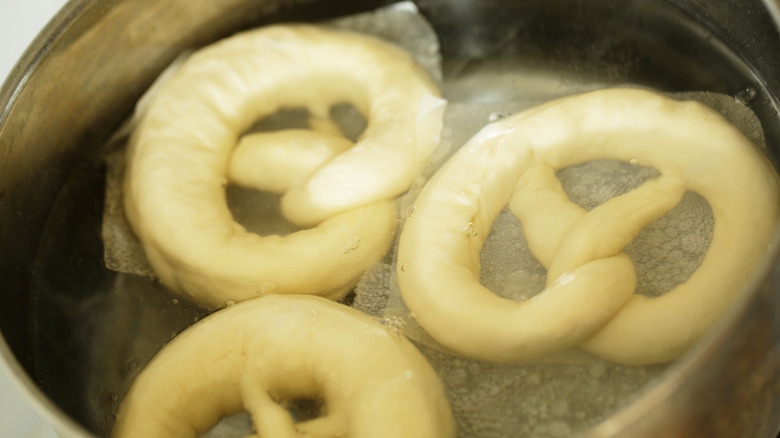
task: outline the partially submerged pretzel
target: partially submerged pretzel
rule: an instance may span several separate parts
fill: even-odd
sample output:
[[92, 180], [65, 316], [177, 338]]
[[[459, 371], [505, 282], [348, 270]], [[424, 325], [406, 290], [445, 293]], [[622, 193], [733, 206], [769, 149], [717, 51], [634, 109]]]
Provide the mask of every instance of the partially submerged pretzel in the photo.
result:
[[[696, 102], [680, 102], [640, 89], [609, 89], [561, 99], [488, 125], [466, 144], [426, 185], [402, 231], [398, 260], [399, 287], [407, 305], [423, 328], [445, 347], [473, 357], [500, 362], [529, 360], [575, 346], [615, 361], [633, 364], [659, 363], [675, 359], [703, 334], [733, 301], [752, 276], [779, 218], [778, 176], [766, 159], [740, 132], [714, 111]], [[620, 251], [644, 225], [673, 208], [686, 190], [693, 190], [708, 200], [715, 218], [711, 243], [699, 269], [686, 281], [659, 298], [632, 295], [636, 280], [632, 263]], [[532, 252], [548, 270], [547, 289], [524, 303], [501, 298], [479, 284], [480, 250], [495, 217], [507, 205], [521, 221]], [[597, 159], [628, 161], [657, 169], [662, 175], [627, 194], [613, 199], [587, 213], [569, 201], [555, 177], [554, 170]]]
[[[223, 417], [245, 410], [250, 412], [258, 437], [348, 437], [444, 438], [454, 436], [454, 421], [438, 376], [414, 346], [400, 335], [354, 309], [318, 297], [294, 295], [270, 295], [231, 306], [208, 317], [180, 334], [157, 354], [136, 379], [121, 405], [112, 438], [147, 438], [196, 437], [210, 429]], [[280, 404], [297, 399], [323, 399], [325, 411], [322, 417], [296, 424]]]
[[[411, 184], [438, 142], [444, 106], [435, 85], [409, 55], [395, 47], [367, 36], [317, 27], [279, 25], [235, 35], [193, 54], [155, 91], [131, 139], [124, 190], [124, 203], [129, 222], [140, 239], [151, 265], [163, 283], [213, 307], [269, 293], [311, 293], [334, 298], [343, 295], [355, 283], [364, 269], [387, 252], [396, 224], [389, 201]], [[276, 161], [271, 164], [291, 171], [295, 183], [282, 183], [287, 190], [281, 203], [284, 215], [299, 225], [318, 225], [290, 235], [261, 237], [247, 232], [231, 218], [224, 196], [229, 160], [241, 134], [259, 119], [287, 107], [307, 107], [314, 117], [327, 119], [332, 104], [351, 102], [367, 119], [367, 128], [355, 145], [318, 165], [311, 174], [300, 175], [291, 161]]]

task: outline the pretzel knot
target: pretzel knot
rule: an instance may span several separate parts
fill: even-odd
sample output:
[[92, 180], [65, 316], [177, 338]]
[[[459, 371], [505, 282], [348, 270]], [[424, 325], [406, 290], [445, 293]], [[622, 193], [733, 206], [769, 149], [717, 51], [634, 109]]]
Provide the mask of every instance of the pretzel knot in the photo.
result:
[[[444, 107], [437, 87], [409, 55], [396, 47], [367, 36], [310, 26], [279, 25], [243, 33], [218, 42], [193, 54], [154, 91], [129, 144], [124, 203], [127, 217], [142, 244], [153, 270], [164, 284], [212, 307], [269, 293], [304, 293], [336, 298], [350, 290], [365, 269], [387, 252], [396, 228], [396, 216], [390, 204], [394, 197], [408, 188], [438, 143]], [[272, 145], [242, 148], [259, 153], [234, 151], [243, 133], [256, 121], [285, 108], [308, 108], [316, 131], [327, 130], [330, 107], [349, 102], [366, 117], [367, 127], [355, 145], [319, 132], [285, 131], [248, 140]], [[265, 190], [284, 192], [281, 209], [286, 218], [299, 225], [313, 227], [285, 236], [259, 236], [248, 232], [233, 220], [225, 200], [224, 187], [228, 180]]]
[[[500, 362], [531, 360], [575, 346], [614, 361], [633, 364], [661, 363], [675, 359], [703, 334], [736, 298], [765, 254], [766, 245], [779, 218], [778, 176], [762, 154], [740, 132], [712, 110], [695, 102], [679, 102], [645, 90], [613, 88], [561, 99], [486, 126], [437, 172], [416, 200], [415, 214], [408, 219], [401, 234], [398, 261], [399, 284], [404, 300], [423, 328], [444, 346], [465, 355]], [[651, 298], [633, 294], [636, 280], [633, 264], [620, 250], [647, 224], [675, 206], [687, 189], [697, 192], [708, 201], [715, 217], [711, 243], [699, 268], [684, 282], [661, 297]], [[480, 250], [494, 219], [507, 204], [522, 225], [531, 250], [548, 272], [546, 290], [523, 303], [500, 298], [479, 284]], [[568, 200], [554, 174], [556, 169], [599, 159], [635, 161], [660, 171], [661, 176], [586, 213]]]

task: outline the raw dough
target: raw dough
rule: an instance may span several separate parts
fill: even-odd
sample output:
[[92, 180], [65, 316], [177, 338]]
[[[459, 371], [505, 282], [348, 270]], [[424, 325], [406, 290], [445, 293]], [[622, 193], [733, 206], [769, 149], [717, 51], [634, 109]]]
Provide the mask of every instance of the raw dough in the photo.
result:
[[[454, 421], [439, 378], [421, 354], [402, 335], [355, 310], [319, 297], [295, 295], [272, 295], [243, 302], [219, 311], [186, 330], [164, 347], [140, 373], [122, 402], [112, 438], [194, 438], [210, 429], [223, 417], [245, 410], [250, 413], [259, 436], [273, 438], [310, 436], [319, 437], [445, 438], [454, 436]], [[279, 402], [322, 398], [326, 415], [296, 424]]]
[[[403, 300], [426, 331], [445, 347], [475, 358], [503, 362], [531, 360], [575, 346], [620, 363], [638, 364], [672, 361], [693, 344], [723, 313], [746, 286], [763, 256], [779, 215], [778, 176], [766, 159], [741, 133], [716, 112], [697, 102], [680, 102], [649, 91], [637, 89], [608, 89], [560, 99], [486, 126], [440, 169], [416, 199], [414, 215], [408, 219], [401, 234], [397, 270]], [[699, 269], [685, 282], [657, 299], [632, 294], [636, 277], [631, 262], [619, 251], [646, 224], [672, 208], [687, 189], [697, 192], [709, 202], [715, 218], [712, 242]], [[494, 218], [508, 204], [523, 225], [530, 249], [548, 270], [547, 290], [523, 303], [500, 298], [479, 284], [480, 250]], [[588, 212], [569, 202], [554, 175], [554, 170], [597, 159], [621, 160], [657, 169], [661, 176]]]

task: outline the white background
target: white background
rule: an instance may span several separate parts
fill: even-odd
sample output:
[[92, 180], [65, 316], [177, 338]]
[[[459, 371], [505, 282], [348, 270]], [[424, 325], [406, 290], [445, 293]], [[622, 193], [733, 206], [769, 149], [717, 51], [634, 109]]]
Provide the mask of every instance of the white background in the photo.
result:
[[[65, 0], [0, 0], [0, 83], [4, 81], [12, 68], [27, 47], [46, 24], [66, 2]], [[0, 365], [0, 437], [5, 438], [52, 438], [56, 436], [52, 430], [30, 406], [20, 393], [15, 384], [11, 381], [5, 368]]]

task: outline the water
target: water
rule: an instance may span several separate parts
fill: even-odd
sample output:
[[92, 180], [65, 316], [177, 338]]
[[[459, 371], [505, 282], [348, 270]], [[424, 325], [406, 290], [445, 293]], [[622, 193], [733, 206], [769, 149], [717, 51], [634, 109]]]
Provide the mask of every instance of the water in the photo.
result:
[[566, 437], [584, 430], [606, 418], [617, 409], [635, 399], [643, 388], [661, 375], [665, 366], [628, 367], [589, 357], [571, 358], [572, 363], [542, 363], [521, 365], [500, 365], [453, 357], [429, 347], [419, 347], [434, 365], [448, 393], [458, 426], [459, 436], [470, 437]]
[[[109, 270], [105, 267], [100, 229], [104, 205], [105, 169], [102, 162], [87, 160], [75, 170], [52, 213], [35, 268], [34, 305], [36, 379], [58, 406], [99, 436], [108, 436], [121, 397], [149, 359], [172, 337], [211, 311], [172, 294], [151, 278]], [[351, 304], [400, 331], [410, 333], [442, 379], [457, 417], [459, 436], [480, 438], [514, 436], [542, 438], [569, 436], [594, 425], [638, 397], [655, 380], [663, 377], [664, 366], [636, 367], [617, 365], [576, 352], [541, 363], [518, 365], [497, 365], [456, 357], [437, 350], [423, 334], [416, 334], [413, 314], [387, 312], [400, 307], [392, 250], [383, 262], [368, 271], [350, 298]], [[543, 64], [526, 62], [525, 58], [477, 59], [450, 55], [444, 62], [444, 92], [453, 102], [447, 116], [441, 159], [459, 147], [483, 125], [552, 98], [625, 81], [629, 67], [616, 62], [614, 70], [595, 79], [584, 71], [545, 69]], [[640, 294], [660, 295], [689, 276], [702, 256], [711, 228], [711, 213], [706, 202], [694, 194], [687, 194], [681, 206], [646, 228], [625, 250], [637, 266]], [[493, 224], [482, 253], [482, 282], [496, 293], [522, 302], [542, 290], [546, 273], [526, 248], [520, 224], [506, 211]], [[587, 209], [656, 175], [639, 161], [630, 163], [602, 162], [560, 170], [558, 174], [570, 196]], [[227, 199], [236, 219], [257, 233], [287, 233], [295, 231], [278, 213], [278, 196], [230, 186]], [[760, 124], [741, 110], [764, 100], [765, 91], [750, 84], [749, 78], [739, 77], [739, 87], [724, 83], [722, 87], [740, 92], [720, 95], [696, 95], [734, 118], [755, 142], [762, 143]], [[233, 418], [245, 431], [249, 419], [245, 413]], [[520, 51], [503, 43], [495, 54]], [[635, 83], [662, 85], [661, 76]], [[235, 429], [220, 436], [220, 426], [211, 432], [210, 438], [238, 433]], [[362, 127], [343, 128], [356, 139]], [[350, 108], [340, 107], [333, 110], [353, 118]], [[259, 218], [270, 228], [252, 228]], [[414, 209], [401, 209], [408, 216], [416, 214]], [[732, 71], [743, 71], [743, 66], [731, 66]], [[466, 226], [465, 235], [474, 236]]]
[[64, 187], [43, 240], [34, 283], [35, 301], [34, 318], [36, 325], [33, 341], [36, 354], [36, 378], [46, 389], [47, 394], [67, 413], [99, 436], [107, 436], [113, 423], [119, 401], [133, 379], [148, 361], [169, 339], [210, 312], [206, 309], [172, 294], [153, 280], [142, 276], [119, 273], [105, 268], [100, 233], [104, 170], [101, 166], [85, 166], [75, 173], [72, 180]]
[[[65, 234], [60, 226], [53, 227], [39, 261], [38, 304], [38, 372], [49, 393], [66, 411], [103, 437], [109, 432], [121, 396], [152, 355], [175, 335], [210, 311], [173, 295], [150, 278], [104, 270], [98, 233], [101, 215], [101, 168], [91, 168], [76, 176], [71, 186], [63, 190], [63, 197], [90, 198], [93, 204], [74, 210], [72, 201], [64, 198], [52, 216], [76, 225]], [[583, 354], [571, 363], [546, 363], [515, 366], [487, 364], [444, 354], [418, 339], [418, 344], [442, 378], [456, 414], [461, 437], [496, 437], [517, 433], [530, 437], [564, 437], [593, 425], [633, 399], [664, 370], [665, 366], [635, 367], [616, 365]], [[711, 225], [711, 213], [702, 198], [690, 193], [676, 217], [674, 211], [651, 226], [625, 250], [637, 264], [640, 294], [657, 295], [688, 277], [700, 259]], [[545, 272], [525, 246], [520, 224], [506, 211], [495, 222], [483, 250], [482, 282], [497, 294], [522, 301], [544, 289]], [[561, 170], [558, 174], [570, 196], [588, 209], [654, 175], [652, 170], [628, 163], [602, 162]], [[393, 294], [395, 266], [390, 262], [370, 271], [358, 289], [354, 306], [376, 316], [399, 332], [405, 330], [406, 318], [383, 316]], [[248, 223], [260, 216], [276, 218], [274, 232], [291, 232], [272, 210], [278, 207], [278, 197], [231, 187], [228, 196], [237, 219]], [[648, 257], [648, 248], [677, 256], [666, 258]], [[687, 234], [669, 234], [683, 222]], [[689, 245], [670, 250], [662, 245], [678, 245], [681, 240]], [[247, 209], [250, 200], [261, 205], [260, 209]], [[218, 433], [227, 427], [223, 425], [209, 436], [231, 436]], [[474, 236], [474, 229], [466, 227], [463, 235]], [[470, 135], [455, 129], [453, 137]], [[652, 279], [666, 279], [668, 284], [660, 285]], [[230, 421], [247, 422], [243, 416]]]

